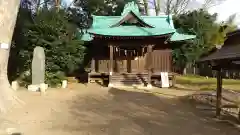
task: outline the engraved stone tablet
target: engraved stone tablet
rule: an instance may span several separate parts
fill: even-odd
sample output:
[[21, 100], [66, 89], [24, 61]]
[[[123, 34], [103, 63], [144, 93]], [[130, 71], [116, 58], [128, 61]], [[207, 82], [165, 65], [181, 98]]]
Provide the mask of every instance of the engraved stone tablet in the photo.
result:
[[45, 56], [44, 49], [41, 47], [37, 46], [37, 48], [36, 46], [33, 53], [32, 68], [32, 85], [36, 85], [41, 86], [39, 85], [46, 82], [44, 82], [45, 80]]

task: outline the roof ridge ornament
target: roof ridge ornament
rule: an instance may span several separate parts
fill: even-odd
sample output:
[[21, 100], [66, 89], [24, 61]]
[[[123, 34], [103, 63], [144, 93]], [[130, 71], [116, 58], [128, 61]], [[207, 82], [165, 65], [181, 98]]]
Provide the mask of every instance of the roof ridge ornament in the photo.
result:
[[135, 17], [140, 24], [141, 25], [144, 27], [148, 27], [153, 28], [155, 27], [145, 22], [143, 18], [142, 19], [141, 14], [140, 12], [137, 4], [133, 1], [131, 2], [127, 2], [129, 3], [125, 4], [123, 11], [119, 20], [113, 24], [108, 27], [117, 27], [124, 23], [126, 21], [125, 18], [129, 15], [127, 14], [132, 14], [133, 16], [134, 17]]
[[134, 14], [139, 15], [140, 15], [140, 13], [138, 5], [133, 1], [131, 2], [127, 2], [129, 3], [125, 4], [123, 11], [121, 14], [122, 16], [126, 14], [127, 14], [132, 11]]

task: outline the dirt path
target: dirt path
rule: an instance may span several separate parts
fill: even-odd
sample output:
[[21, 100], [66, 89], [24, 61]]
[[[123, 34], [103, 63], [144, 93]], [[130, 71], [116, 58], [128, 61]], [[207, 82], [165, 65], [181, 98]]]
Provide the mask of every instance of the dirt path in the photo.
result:
[[154, 94], [147, 92], [139, 92], [127, 90], [101, 88], [98, 86], [93, 86], [85, 87], [84, 85], [72, 86], [72, 90], [49, 90], [46, 96], [40, 96], [39, 93], [31, 93], [23, 91], [18, 92], [19, 96], [27, 103], [22, 109], [18, 109], [4, 116], [8, 124], [3, 124], [2, 128], [15, 127], [26, 135], [107, 135], [157, 135], [161, 134], [166, 135], [235, 135], [240, 134], [239, 130], [225, 123], [219, 123], [213, 120], [211, 115], [204, 113], [198, 111], [189, 104], [181, 101], [176, 97], [170, 98], [160, 95], [164, 93], [170, 94], [170, 92], [163, 92], [163, 89], [158, 89], [160, 94]]

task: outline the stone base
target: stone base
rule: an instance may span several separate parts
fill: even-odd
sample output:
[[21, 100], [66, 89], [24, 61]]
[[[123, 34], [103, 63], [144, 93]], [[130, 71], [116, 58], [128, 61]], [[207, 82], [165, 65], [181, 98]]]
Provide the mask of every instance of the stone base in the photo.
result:
[[40, 92], [45, 93], [46, 89], [48, 88], [48, 84], [42, 83], [44, 84], [40, 84]]
[[13, 81], [11, 84], [12, 89], [16, 91], [19, 87], [19, 85], [17, 81]]
[[151, 84], [148, 84], [147, 87], [148, 89], [152, 89], [153, 88]]
[[62, 83], [62, 87], [63, 89], [67, 88], [67, 80], [63, 80]]
[[114, 85], [110, 83], [109, 82], [108, 87], [113, 87]]
[[[28, 91], [33, 91], [33, 92], [42, 91], [43, 90], [44, 92], [46, 89], [48, 89], [48, 84], [45, 84], [45, 86], [42, 85], [40, 86], [40, 85], [28, 85]], [[42, 89], [42, 90], [41, 89]], [[43, 89], [44, 89], [44, 90]]]
[[31, 91], [36, 92], [40, 90], [40, 89], [39, 85], [28, 85], [28, 89], [27, 87], [28, 91]]

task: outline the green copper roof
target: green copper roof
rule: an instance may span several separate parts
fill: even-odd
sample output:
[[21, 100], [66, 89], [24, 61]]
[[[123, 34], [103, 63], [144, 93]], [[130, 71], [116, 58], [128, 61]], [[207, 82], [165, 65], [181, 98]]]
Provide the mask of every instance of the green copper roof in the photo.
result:
[[133, 26], [121, 26], [112, 28], [98, 29], [89, 29], [88, 32], [92, 34], [95, 34], [109, 36], [154, 36], [163, 35], [171, 33], [173, 33], [176, 31], [173, 29], [163, 28], [161, 29], [149, 28]]
[[[172, 16], [163, 15], [161, 16], [142, 16], [140, 17], [144, 20], [143, 21], [150, 25], [154, 27], [154, 28], [151, 29], [174, 29], [173, 24], [171, 17]], [[103, 29], [103, 30], [107, 28], [116, 28], [114, 27], [110, 27], [114, 24], [120, 20], [121, 16], [93, 16], [93, 23], [91, 29]], [[168, 21], [169, 19], [167, 18], [170, 18], [170, 24]], [[136, 25], [131, 25], [134, 26]], [[141, 28], [140, 26], [139, 28]]]
[[122, 11], [121, 16], [124, 16], [130, 12], [133, 12], [135, 15], [140, 16], [141, 16], [141, 12], [140, 14], [138, 6], [139, 5], [135, 4], [135, 2], [131, 2], [127, 3], [124, 7], [123, 12]]
[[194, 35], [189, 35], [183, 34], [176, 32], [171, 36], [170, 41], [180, 41], [184, 40], [193, 39], [197, 37]]
[[121, 16], [117, 22], [113, 22], [115, 23], [111, 26], [113, 26], [119, 23], [120, 22], [130, 14], [133, 14], [136, 18], [137, 19], [142, 22], [146, 25], [150, 27], [154, 27], [145, 22], [143, 18], [141, 16], [141, 12], [140, 14], [139, 9], [136, 3], [135, 5], [135, 2], [130, 2], [128, 3], [124, 6], [124, 9], [121, 15]]
[[[174, 27], [172, 17], [171, 15], [151, 16], [141, 16], [138, 7], [134, 2], [129, 2], [131, 3], [126, 4], [123, 11], [121, 16], [94, 16], [93, 14], [93, 23], [90, 29], [87, 29], [88, 33], [84, 34], [81, 39], [85, 41], [89, 41], [93, 39], [94, 38], [94, 34], [98, 35], [109, 36], [158, 36], [168, 34], [173, 34], [170, 39], [172, 41], [176, 41], [190, 39], [196, 37], [192, 35], [186, 35], [178, 33], [177, 33], [175, 28]], [[140, 24], [145, 23], [146, 27], [137, 26], [137, 25], [133, 23], [134, 24], [123, 25], [119, 24], [129, 13], [133, 14], [136, 19], [142, 23]], [[151, 26], [149, 27], [146, 26]]]

